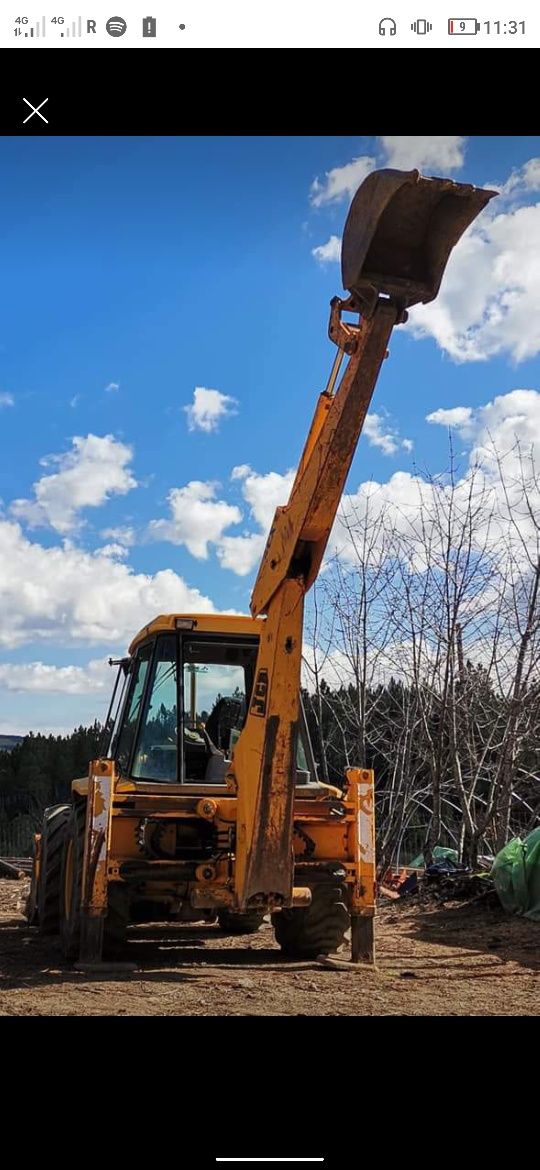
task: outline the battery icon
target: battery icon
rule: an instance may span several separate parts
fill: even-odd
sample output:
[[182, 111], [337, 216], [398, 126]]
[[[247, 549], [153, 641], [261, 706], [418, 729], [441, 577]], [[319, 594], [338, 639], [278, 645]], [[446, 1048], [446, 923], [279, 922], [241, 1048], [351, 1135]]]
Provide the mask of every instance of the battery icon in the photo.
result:
[[450, 18], [448, 21], [448, 35], [474, 35], [480, 31], [480, 22], [474, 18]]
[[142, 21], [142, 33], [143, 37], [156, 37], [157, 22], [156, 18], [152, 17], [145, 17]]

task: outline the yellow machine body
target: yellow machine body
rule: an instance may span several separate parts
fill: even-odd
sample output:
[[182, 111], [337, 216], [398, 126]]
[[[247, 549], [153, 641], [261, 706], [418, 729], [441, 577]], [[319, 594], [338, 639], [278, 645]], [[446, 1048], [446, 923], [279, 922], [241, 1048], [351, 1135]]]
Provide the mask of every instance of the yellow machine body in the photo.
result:
[[[353, 199], [342, 239], [342, 275], [348, 298], [332, 300], [328, 335], [338, 350], [325, 391], [320, 393], [287, 506], [277, 508], [252, 594], [251, 616], [163, 614], [139, 631], [121, 668], [126, 673], [125, 697], [113, 721], [107, 754], [90, 765], [89, 778], [73, 782], [73, 809], [58, 805], [44, 825], [40, 853], [40, 904], [54, 921], [54, 884], [46, 874], [58, 875], [59, 843], [64, 834], [59, 920], [65, 954], [99, 962], [107, 933], [111, 938], [123, 913], [124, 922], [168, 915], [183, 921], [216, 914], [233, 929], [271, 912], [278, 940], [288, 953], [330, 952], [352, 924], [352, 958], [373, 960], [373, 920], [375, 904], [374, 781], [371, 770], [348, 769], [341, 790], [318, 783], [300, 698], [304, 600], [319, 571], [393, 327], [406, 321], [408, 307], [436, 297], [450, 251], [494, 193], [448, 180], [389, 170], [371, 173]], [[227, 700], [216, 691], [210, 713], [198, 710], [198, 676], [233, 663], [243, 670], [243, 683]], [[344, 312], [357, 314], [356, 324], [343, 319]], [[160, 698], [167, 689], [168, 706]]]

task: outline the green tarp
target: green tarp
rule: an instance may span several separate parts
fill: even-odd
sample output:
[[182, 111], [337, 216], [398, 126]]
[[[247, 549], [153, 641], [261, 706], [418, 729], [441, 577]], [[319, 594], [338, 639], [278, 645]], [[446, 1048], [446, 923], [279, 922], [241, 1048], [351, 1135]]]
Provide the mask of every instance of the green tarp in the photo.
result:
[[532, 831], [524, 840], [518, 837], [511, 840], [495, 857], [491, 872], [500, 901], [506, 910], [540, 922], [540, 827]]
[[[433, 850], [433, 862], [436, 863], [445, 860], [449, 860], [457, 864], [459, 856], [457, 851], [455, 849], [439, 846], [435, 846]], [[424, 868], [424, 859], [423, 852], [410, 863], [410, 868]]]

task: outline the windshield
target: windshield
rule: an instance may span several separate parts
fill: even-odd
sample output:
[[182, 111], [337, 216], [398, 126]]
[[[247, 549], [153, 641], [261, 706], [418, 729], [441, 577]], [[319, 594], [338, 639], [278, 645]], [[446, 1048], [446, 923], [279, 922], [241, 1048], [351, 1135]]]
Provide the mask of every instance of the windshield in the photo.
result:
[[[224, 784], [236, 742], [245, 724], [247, 707], [246, 698], [252, 694], [258, 649], [258, 639], [191, 635], [182, 637], [172, 633], [160, 635], [154, 642], [142, 646], [131, 665], [128, 696], [117, 741], [113, 739], [113, 750], [120, 773], [135, 779], [166, 783]], [[317, 778], [304, 712], [301, 707], [297, 754], [297, 784], [313, 783]]]

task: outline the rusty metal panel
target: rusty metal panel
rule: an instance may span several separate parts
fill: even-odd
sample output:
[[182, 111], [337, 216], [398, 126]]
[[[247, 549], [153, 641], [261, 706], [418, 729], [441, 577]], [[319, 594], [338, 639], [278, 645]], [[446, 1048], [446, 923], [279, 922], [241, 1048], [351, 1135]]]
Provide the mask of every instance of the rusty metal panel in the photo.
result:
[[260, 644], [256, 674], [264, 669], [267, 678], [264, 697], [266, 716], [262, 719], [257, 711], [250, 710], [245, 725], [235, 746], [231, 770], [237, 785], [237, 828], [235, 886], [239, 907], [245, 907], [250, 899], [264, 894], [276, 895], [276, 903], [289, 904], [292, 895], [293, 857], [292, 839], [294, 790], [296, 775], [296, 732], [299, 716], [299, 706], [304, 590], [299, 580], [284, 581], [273, 601]]
[[374, 774], [372, 770], [352, 768], [346, 770], [346, 777], [349, 787], [346, 800], [353, 805], [354, 815], [349, 825], [350, 843], [350, 854], [354, 862], [354, 878], [351, 907], [353, 915], [372, 917], [375, 912], [375, 822], [374, 799]]
[[114, 760], [102, 759], [90, 763], [83, 870], [83, 890], [82, 905], [84, 914], [90, 917], [103, 917], [107, 911], [108, 862], [110, 850], [112, 811], [115, 775]]
[[422, 176], [417, 170], [406, 172], [382, 168], [369, 175], [357, 191], [348, 213], [342, 241], [342, 286], [355, 295], [363, 312], [371, 315], [380, 292], [395, 297], [405, 308], [418, 302], [426, 303], [436, 297], [451, 250], [481, 210], [498, 192], [439, 178]]
[[323, 411], [319, 403], [317, 409], [317, 428], [312, 427], [313, 437], [298, 473], [287, 506], [277, 509], [252, 594], [251, 609], [254, 615], [266, 612], [275, 590], [287, 576], [303, 576], [306, 592], [316, 578], [338, 508], [346, 478], [351, 464], [398, 310], [386, 302], [382, 302], [373, 318], [362, 322], [356, 330], [355, 348], [338, 388]]

